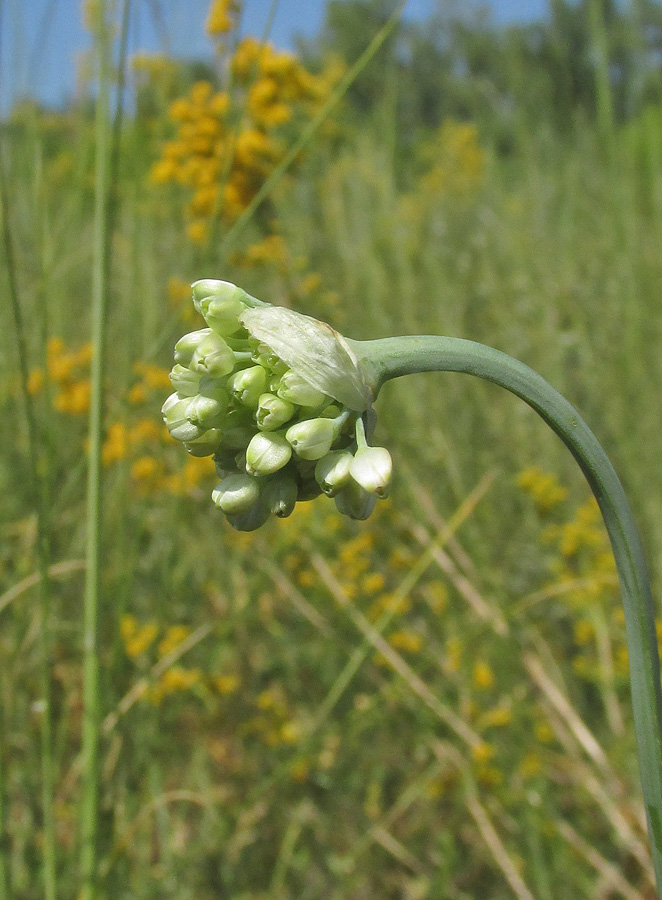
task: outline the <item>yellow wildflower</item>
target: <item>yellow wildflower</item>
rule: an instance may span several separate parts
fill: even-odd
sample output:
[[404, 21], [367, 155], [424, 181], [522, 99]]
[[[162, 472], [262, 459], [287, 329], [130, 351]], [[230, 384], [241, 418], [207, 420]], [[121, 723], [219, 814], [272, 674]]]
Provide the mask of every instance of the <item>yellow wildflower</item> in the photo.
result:
[[224, 34], [230, 31], [235, 27], [237, 14], [240, 10], [240, 3], [236, 0], [213, 0], [210, 6], [208, 15], [205, 26], [207, 34], [214, 37]]
[[486, 662], [478, 661], [474, 664], [473, 673], [473, 678], [475, 686], [480, 689], [488, 689], [492, 687], [494, 683], [494, 675], [492, 670]]
[[44, 373], [42, 369], [34, 369], [29, 374], [27, 381], [27, 391], [32, 396], [38, 394], [42, 389], [44, 382]]
[[389, 644], [395, 649], [402, 650], [411, 653], [418, 653], [422, 645], [422, 639], [420, 635], [410, 631], [405, 630], [401, 630], [393, 633], [388, 639]]
[[239, 687], [241, 683], [239, 676], [235, 674], [218, 675], [211, 680], [213, 684], [221, 695], [228, 695], [235, 692]]
[[128, 451], [127, 428], [122, 422], [110, 423], [102, 449], [102, 461], [104, 465], [109, 465], [124, 458]]
[[472, 746], [472, 759], [478, 764], [486, 764], [495, 756], [495, 748], [491, 745], [483, 741], [482, 741]]
[[151, 645], [155, 639], [158, 633], [158, 625], [154, 622], [147, 622], [136, 630], [132, 635], [124, 640], [125, 648], [127, 654], [130, 658], [134, 659], [142, 655]]
[[91, 391], [91, 385], [88, 379], [71, 382], [61, 389], [60, 393], [55, 398], [53, 404], [55, 409], [59, 412], [74, 415], [81, 415], [85, 413], [89, 410]]
[[187, 234], [190, 240], [197, 244], [203, 244], [207, 239], [209, 231], [207, 223], [202, 218], [189, 223], [187, 227]]
[[183, 625], [175, 625], [168, 628], [165, 635], [158, 645], [158, 654], [159, 658], [163, 658], [175, 650], [190, 634], [190, 628]]

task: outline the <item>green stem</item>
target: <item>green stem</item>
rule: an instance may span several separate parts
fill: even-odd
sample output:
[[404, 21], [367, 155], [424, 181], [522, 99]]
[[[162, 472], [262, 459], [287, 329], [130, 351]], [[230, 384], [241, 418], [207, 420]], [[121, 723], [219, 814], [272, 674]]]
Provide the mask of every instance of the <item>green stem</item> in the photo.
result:
[[[28, 428], [28, 443], [32, 498], [37, 520], [36, 552], [39, 577], [40, 617], [40, 685], [42, 709], [41, 718], [41, 759], [43, 835], [43, 871], [44, 893], [46, 900], [55, 900], [57, 893], [56, 873], [57, 865], [54, 812], [54, 795], [55, 767], [53, 757], [51, 655], [51, 618], [50, 611], [51, 587], [48, 573], [51, 556], [50, 506], [49, 501], [49, 462], [33, 399], [28, 388], [29, 368], [27, 337], [27, 329], [19, 296], [14, 248], [10, 218], [9, 195], [4, 160], [0, 157], [0, 210], [2, 214], [2, 239], [8, 278], [8, 291], [14, 320], [21, 387]], [[6, 820], [4, 806], [0, 813], [0, 864], [4, 886], [10, 869], [6, 840]], [[7, 887], [2, 896], [8, 896]]]
[[429, 371], [447, 371], [472, 374], [503, 387], [522, 399], [537, 412], [569, 448], [586, 477], [600, 507], [609, 536], [618, 571], [625, 615], [634, 717], [640, 772], [658, 890], [662, 887], [662, 695], [660, 689], [660, 668], [652, 598], [641, 543], [625, 492], [606, 453], [574, 407], [532, 369], [501, 352], [468, 340], [435, 336], [409, 336], [362, 342], [350, 342], [360, 361], [366, 377], [376, 395], [384, 382], [398, 376]]
[[96, 40], [99, 69], [99, 82], [96, 106], [96, 165], [92, 289], [91, 332], [93, 351], [91, 366], [91, 386], [87, 494], [86, 574], [84, 600], [84, 657], [82, 746], [84, 785], [81, 806], [81, 900], [94, 900], [98, 893], [97, 858], [99, 811], [99, 753], [100, 715], [98, 623], [99, 617], [102, 500], [101, 489], [101, 455], [103, 436], [103, 391], [109, 247], [109, 203], [108, 192], [111, 151], [111, 135], [109, 109], [109, 37], [104, 0], [100, 4]]

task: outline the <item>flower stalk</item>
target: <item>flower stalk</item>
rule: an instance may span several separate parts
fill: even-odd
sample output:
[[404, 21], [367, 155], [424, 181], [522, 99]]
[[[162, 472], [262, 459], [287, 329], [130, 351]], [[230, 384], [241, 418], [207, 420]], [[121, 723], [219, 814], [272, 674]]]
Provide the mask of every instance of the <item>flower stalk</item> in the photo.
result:
[[[440, 336], [409, 336], [362, 342], [345, 339], [326, 324], [289, 310], [263, 304], [231, 285], [207, 279], [193, 286], [194, 301], [209, 327], [179, 340], [171, 379], [176, 392], [164, 403], [163, 416], [172, 436], [184, 442], [191, 453], [202, 440], [209, 455], [213, 454], [221, 480], [212, 497], [236, 529], [255, 530], [272, 515], [289, 516], [296, 503], [324, 493], [334, 498], [338, 511], [358, 520], [368, 518], [378, 499], [387, 496], [392, 474], [391, 456], [384, 448], [368, 446], [375, 422], [372, 405], [384, 383], [391, 378], [429, 371], [467, 373], [502, 386], [531, 406], [566, 444], [585, 475], [602, 512], [617, 566], [625, 615], [635, 727], [641, 779], [657, 883], [662, 888], [662, 696], [653, 604], [641, 543], [623, 487], [607, 455], [575, 408], [532, 369], [503, 353], [472, 341]], [[211, 386], [232, 398], [225, 412], [214, 412], [205, 425], [201, 416], [209, 407], [193, 394], [196, 372], [210, 372], [207, 356], [214, 356]], [[219, 305], [213, 297], [221, 297], [232, 315], [215, 315]], [[232, 347], [224, 342], [218, 328], [232, 336]]]
[[660, 668], [652, 596], [641, 543], [631, 510], [621, 483], [602, 446], [573, 406], [531, 368], [501, 352], [468, 340], [436, 336], [408, 336], [363, 342], [348, 342], [358, 359], [375, 397], [386, 380], [404, 375], [429, 371], [467, 373], [502, 386], [531, 406], [563, 441], [579, 464], [599, 505], [609, 536], [617, 567], [625, 617], [635, 729], [640, 773], [658, 892], [662, 889], [662, 695], [660, 687]]

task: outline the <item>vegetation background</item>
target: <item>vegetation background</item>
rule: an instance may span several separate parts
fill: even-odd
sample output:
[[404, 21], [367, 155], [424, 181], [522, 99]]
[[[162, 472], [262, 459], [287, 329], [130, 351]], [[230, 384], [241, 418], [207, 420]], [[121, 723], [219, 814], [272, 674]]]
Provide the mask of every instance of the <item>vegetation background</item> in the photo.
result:
[[[634, 750], [624, 629], [613, 561], [596, 508], [569, 454], [528, 408], [496, 388], [455, 375], [418, 376], [387, 385], [379, 399], [378, 441], [393, 452], [396, 476], [392, 496], [367, 523], [348, 523], [324, 497], [248, 536], [233, 532], [209, 501], [215, 473], [209, 458], [188, 458], [160, 424], [174, 340], [198, 325], [187, 285], [202, 276], [229, 279], [259, 297], [317, 316], [353, 338], [427, 332], [463, 336], [500, 348], [534, 367], [581, 409], [621, 473], [643, 533], [656, 597], [662, 592], [662, 356], [662, 8], [649, 0], [551, 0], [545, 21], [496, 27], [487, 16], [441, 5], [431, 21], [404, 24], [391, 4], [377, 0], [329, 0], [323, 31], [290, 55], [241, 30], [241, 2], [216, 0], [195, 27], [210, 37], [208, 61], [129, 51], [134, 3], [85, 3], [95, 50], [82, 60], [78, 98], [56, 112], [24, 99], [0, 123], [2, 206], [0, 380], [3, 438], [0, 460], [0, 897], [393, 900], [655, 897]], [[167, 29], [167, 3], [148, 6]], [[92, 352], [101, 335], [107, 356]]]

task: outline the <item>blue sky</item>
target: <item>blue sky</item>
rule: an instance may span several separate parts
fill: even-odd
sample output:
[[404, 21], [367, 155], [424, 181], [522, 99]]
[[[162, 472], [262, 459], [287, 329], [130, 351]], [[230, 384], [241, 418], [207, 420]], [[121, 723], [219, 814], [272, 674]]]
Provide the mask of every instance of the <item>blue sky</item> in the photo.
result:
[[[1, 5], [3, 18], [0, 24], [0, 112], [5, 112], [18, 97], [30, 94], [50, 105], [56, 105], [75, 94], [79, 56], [90, 43], [82, 24], [80, 0], [5, 0]], [[157, 5], [144, 0], [133, 0], [132, 50], [158, 51], [162, 44], [149, 9], [158, 6], [164, 11], [170, 51], [176, 55], [201, 57], [209, 54], [211, 48], [202, 28], [210, 0], [162, 0]], [[272, 43], [284, 48], [292, 47], [295, 35], [313, 36], [322, 25], [327, 0], [280, 0], [270, 35]], [[487, 0], [496, 21], [529, 19], [545, 15], [546, 0]], [[260, 35], [264, 29], [272, 0], [245, 0], [243, 26], [244, 32]], [[434, 0], [409, 0], [405, 12], [407, 18], [422, 19], [430, 15], [435, 5]]]

